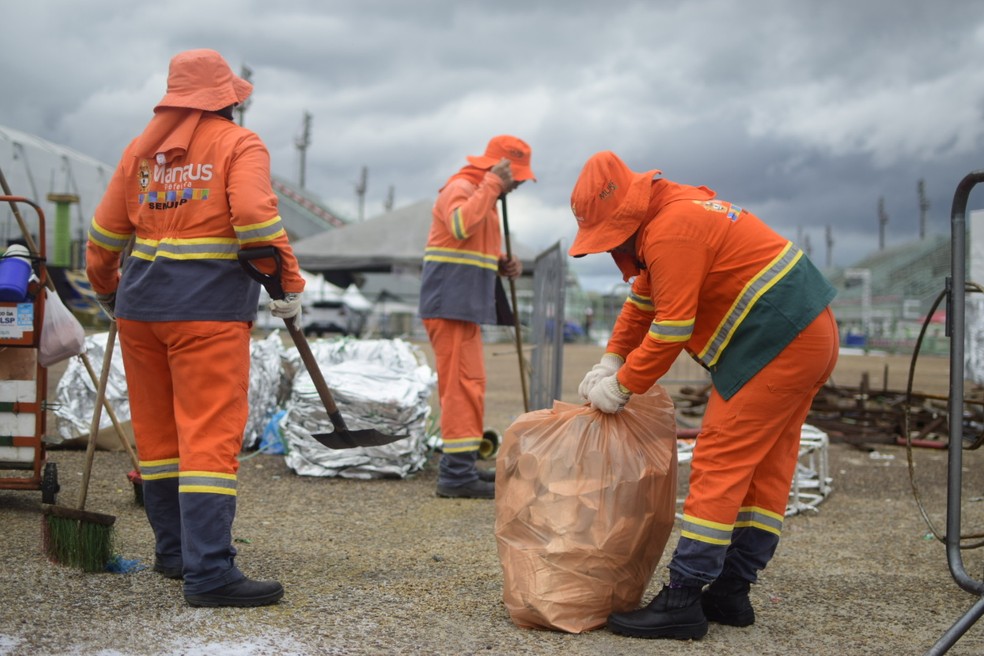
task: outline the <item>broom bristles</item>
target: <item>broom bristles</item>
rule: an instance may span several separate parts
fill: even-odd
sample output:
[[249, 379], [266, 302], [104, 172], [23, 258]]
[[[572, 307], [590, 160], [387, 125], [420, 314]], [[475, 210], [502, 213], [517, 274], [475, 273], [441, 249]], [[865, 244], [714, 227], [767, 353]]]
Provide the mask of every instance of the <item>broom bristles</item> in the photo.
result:
[[85, 518], [65, 516], [67, 513], [54, 514], [47, 511], [44, 516], [43, 531], [43, 545], [46, 556], [54, 562], [68, 566], [77, 567], [86, 572], [97, 572], [104, 571], [113, 554], [114, 531], [112, 522], [107, 523], [106, 518], [116, 519], [109, 516], [93, 514], [96, 521], [89, 521]]

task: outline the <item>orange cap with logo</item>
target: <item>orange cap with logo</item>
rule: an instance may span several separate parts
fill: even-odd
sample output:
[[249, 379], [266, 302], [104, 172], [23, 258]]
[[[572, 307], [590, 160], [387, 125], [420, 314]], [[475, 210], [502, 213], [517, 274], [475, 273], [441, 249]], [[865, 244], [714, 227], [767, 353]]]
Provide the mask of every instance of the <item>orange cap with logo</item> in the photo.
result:
[[571, 208], [578, 224], [578, 231], [568, 254], [575, 257], [610, 251], [624, 242], [638, 229], [644, 219], [649, 203], [653, 177], [662, 171], [654, 169], [643, 173], [634, 172], [612, 151], [600, 151], [587, 160], [576, 182], [571, 195]]
[[223, 57], [217, 51], [206, 49], [195, 49], [176, 54], [170, 61], [167, 85], [167, 92], [155, 108], [164, 107], [187, 108], [208, 111], [216, 111], [235, 104], [240, 104], [248, 98], [254, 88], [251, 83], [235, 75]]
[[531, 147], [522, 140], [510, 135], [502, 135], [491, 138], [485, 152], [482, 156], [466, 156], [467, 161], [474, 166], [483, 169], [490, 169], [503, 158], [511, 160], [511, 170], [514, 181], [523, 181], [531, 179], [536, 181], [536, 177], [530, 167], [531, 153]]

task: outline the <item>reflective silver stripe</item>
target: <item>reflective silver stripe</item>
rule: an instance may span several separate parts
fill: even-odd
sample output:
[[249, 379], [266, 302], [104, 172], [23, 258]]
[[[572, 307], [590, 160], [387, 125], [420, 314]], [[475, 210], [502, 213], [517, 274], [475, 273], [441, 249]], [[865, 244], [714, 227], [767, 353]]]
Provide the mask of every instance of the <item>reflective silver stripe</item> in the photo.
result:
[[802, 251], [791, 242], [787, 244], [777, 257], [757, 274], [746, 286], [722, 321], [704, 349], [698, 354], [698, 358], [708, 367], [714, 365], [736, 329], [747, 314], [763, 294], [786, 275], [793, 266], [802, 256]]
[[254, 224], [247, 226], [234, 226], [235, 233], [237, 238], [241, 244], [252, 243], [260, 241], [268, 241], [278, 237], [285, 232], [281, 218], [279, 215], [269, 220], [258, 224]]
[[88, 235], [89, 240], [108, 250], [115, 252], [121, 252], [129, 240], [129, 235], [114, 233], [107, 231], [99, 226], [93, 218], [89, 228]]
[[464, 240], [469, 236], [465, 229], [464, 219], [460, 208], [456, 208], [452, 213], [450, 223], [450, 229], [454, 237], [459, 240]]
[[170, 460], [147, 461], [139, 461], [141, 478], [145, 480], [151, 480], [167, 478], [174, 478], [178, 476], [179, 459], [168, 459]]
[[462, 250], [449, 248], [435, 247], [429, 247], [425, 249], [424, 262], [441, 262], [466, 265], [495, 270], [498, 271], [498, 256], [489, 255], [475, 251]]
[[448, 453], [468, 452], [478, 450], [481, 443], [481, 437], [468, 437], [466, 438], [448, 438], [443, 440], [443, 452]]
[[720, 545], [727, 545], [731, 543], [732, 530], [732, 526], [700, 519], [689, 515], [683, 515], [681, 526], [681, 536], [694, 540], [711, 544]]
[[735, 526], [736, 528], [743, 527], [748, 527], [757, 528], [761, 530], [780, 535], [783, 527], [784, 520], [783, 516], [761, 508], [755, 507], [740, 508]]
[[648, 335], [651, 339], [667, 342], [683, 342], [689, 340], [693, 332], [694, 320], [684, 321], [656, 321], [652, 322]]
[[233, 238], [215, 238], [213, 239], [199, 239], [191, 240], [167, 239], [156, 242], [152, 240], [138, 239], [134, 245], [133, 254], [137, 258], [151, 261], [161, 258], [181, 260], [204, 259], [217, 259], [228, 260], [237, 258], [237, 254], [240, 249], [240, 242]]
[[654, 306], [650, 298], [646, 297], [630, 292], [629, 296], [626, 299], [626, 303], [630, 303], [642, 310], [647, 311], [654, 311]]
[[194, 471], [180, 472], [179, 493], [209, 493], [235, 495], [237, 486], [237, 478], [234, 474]]

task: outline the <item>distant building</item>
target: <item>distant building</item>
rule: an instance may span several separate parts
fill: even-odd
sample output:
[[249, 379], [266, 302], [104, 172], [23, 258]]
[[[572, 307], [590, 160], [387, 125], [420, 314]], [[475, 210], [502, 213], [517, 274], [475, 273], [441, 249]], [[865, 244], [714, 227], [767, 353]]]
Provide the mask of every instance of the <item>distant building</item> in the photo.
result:
[[[911, 351], [923, 325], [944, 288], [950, 272], [950, 239], [948, 235], [935, 235], [872, 254], [850, 267], [825, 272], [838, 291], [832, 305], [841, 333], [841, 342], [845, 345], [905, 352]], [[946, 303], [941, 303], [929, 318], [924, 347], [935, 352], [944, 347], [942, 320]]]

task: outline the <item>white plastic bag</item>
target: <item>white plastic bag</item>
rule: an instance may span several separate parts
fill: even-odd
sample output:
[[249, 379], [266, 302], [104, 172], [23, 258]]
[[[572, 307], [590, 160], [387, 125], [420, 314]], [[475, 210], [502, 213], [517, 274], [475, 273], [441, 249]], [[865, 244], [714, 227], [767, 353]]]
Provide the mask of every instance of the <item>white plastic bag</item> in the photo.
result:
[[40, 338], [40, 345], [38, 359], [41, 366], [48, 367], [70, 357], [78, 355], [84, 351], [85, 332], [79, 321], [63, 303], [57, 293], [45, 288], [44, 292], [45, 296], [44, 315]]

